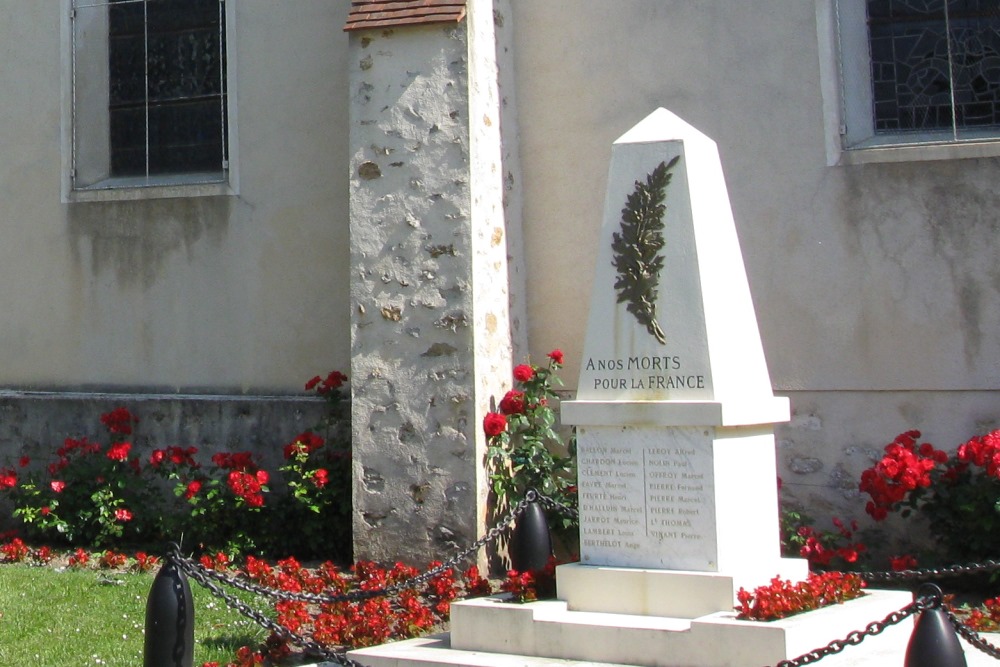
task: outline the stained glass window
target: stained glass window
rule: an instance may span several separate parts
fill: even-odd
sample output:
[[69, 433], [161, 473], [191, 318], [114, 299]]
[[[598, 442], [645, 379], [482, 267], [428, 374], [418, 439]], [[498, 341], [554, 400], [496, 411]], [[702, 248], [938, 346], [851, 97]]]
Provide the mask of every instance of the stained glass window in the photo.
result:
[[957, 133], [959, 129], [1000, 127], [1000, 0], [867, 0], [874, 125], [875, 134], [949, 129]]
[[108, 60], [110, 171], [116, 177], [223, 171], [226, 159], [225, 24], [220, 0], [111, 0], [108, 9]]

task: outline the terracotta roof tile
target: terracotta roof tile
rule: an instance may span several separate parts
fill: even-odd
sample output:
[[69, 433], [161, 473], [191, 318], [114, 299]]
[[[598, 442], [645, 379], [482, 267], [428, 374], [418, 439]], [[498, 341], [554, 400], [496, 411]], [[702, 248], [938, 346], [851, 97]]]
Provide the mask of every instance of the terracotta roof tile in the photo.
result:
[[466, 15], [466, 0], [352, 0], [352, 5], [344, 30], [349, 31], [353, 30], [439, 23], [460, 22]]

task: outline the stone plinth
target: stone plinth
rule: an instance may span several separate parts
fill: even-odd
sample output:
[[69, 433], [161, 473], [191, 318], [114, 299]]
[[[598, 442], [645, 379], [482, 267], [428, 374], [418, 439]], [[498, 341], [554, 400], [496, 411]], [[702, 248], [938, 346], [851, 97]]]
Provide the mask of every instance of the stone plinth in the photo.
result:
[[[351, 651], [348, 656], [367, 667], [426, 667], [445, 665], [472, 667], [745, 667], [749, 665], [770, 665], [805, 654], [882, 619], [911, 602], [908, 592], [872, 591], [860, 599], [780, 620], [765, 623], [737, 620], [733, 611], [716, 612], [691, 619], [652, 615], [575, 611], [563, 600], [545, 601], [519, 605], [492, 598], [483, 598], [452, 604], [452, 633]], [[914, 623], [909, 619], [823, 660], [828, 667], [875, 666], [901, 664]], [[966, 660], [971, 667], [987, 667], [994, 659], [966, 645]], [[618, 597], [619, 591], [604, 589], [604, 598]]]
[[789, 420], [788, 400], [773, 396], [717, 149], [710, 139], [667, 110], [658, 109], [614, 143], [578, 398], [563, 403], [562, 422], [577, 425], [582, 564], [720, 573], [752, 588], [781, 572], [807, 574], [804, 564], [783, 563], [779, 555], [778, 508], [773, 424]]

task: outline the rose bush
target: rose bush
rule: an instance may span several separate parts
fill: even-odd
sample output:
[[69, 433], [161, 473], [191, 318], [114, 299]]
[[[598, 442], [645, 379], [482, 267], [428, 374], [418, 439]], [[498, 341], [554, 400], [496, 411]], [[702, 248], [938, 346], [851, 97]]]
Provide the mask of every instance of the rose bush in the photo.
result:
[[928, 443], [919, 443], [920, 431], [911, 431], [901, 434], [885, 447], [884, 457], [862, 473], [860, 490], [869, 496], [865, 511], [876, 521], [884, 520], [890, 513], [897, 513], [904, 518], [918, 516], [925, 519], [939, 548], [938, 560], [954, 562], [978, 561], [995, 558], [1000, 551], [1000, 429], [975, 437], [959, 446], [954, 454], [950, 455]]
[[25, 456], [17, 464], [24, 472], [20, 475], [12, 468], [5, 468], [0, 476], [0, 490], [9, 496], [14, 506], [14, 515], [20, 518], [29, 536], [64, 543], [99, 546], [157, 531], [158, 519], [154, 512], [136, 514], [137, 510], [155, 504], [155, 495], [142, 475], [141, 463], [126, 438], [131, 435], [138, 419], [124, 407], [100, 416], [110, 440], [106, 446], [83, 438], [67, 438], [55, 454], [55, 459], [43, 468], [28, 469], [32, 462]]
[[[26, 534], [31, 538], [76, 546], [99, 547], [133, 543], [162, 544], [167, 538], [205, 549], [224, 549], [233, 554], [255, 551], [276, 555], [295, 552], [304, 557], [333, 557], [345, 560], [350, 557], [350, 443], [343, 388], [347, 376], [335, 371], [324, 377], [312, 378], [305, 387], [328, 400], [328, 416], [312, 431], [305, 432], [281, 448], [283, 464], [268, 471], [254, 452], [217, 452], [204, 462], [196, 447], [171, 446], [155, 450], [142, 461], [129, 439], [140, 420], [123, 406], [99, 416], [108, 440], [98, 443], [85, 438], [67, 438], [50, 461], [33, 462], [25, 456], [0, 470], [0, 493], [9, 498]], [[276, 500], [268, 500], [272, 486], [278, 488]], [[173, 495], [163, 492], [163, 481], [173, 488]]]
[[[577, 507], [575, 436], [565, 441], [558, 431], [554, 404], [558, 399], [553, 386], [560, 383], [556, 373], [562, 366], [563, 354], [558, 348], [548, 354], [546, 366], [519, 364], [513, 370], [515, 386], [502, 397], [496, 410], [488, 413], [483, 420], [483, 428], [488, 440], [487, 458], [489, 478], [496, 501], [494, 515], [502, 516], [532, 488], [568, 507]], [[555, 533], [565, 539], [574, 539], [577, 523], [560, 513], [550, 513], [549, 519]]]

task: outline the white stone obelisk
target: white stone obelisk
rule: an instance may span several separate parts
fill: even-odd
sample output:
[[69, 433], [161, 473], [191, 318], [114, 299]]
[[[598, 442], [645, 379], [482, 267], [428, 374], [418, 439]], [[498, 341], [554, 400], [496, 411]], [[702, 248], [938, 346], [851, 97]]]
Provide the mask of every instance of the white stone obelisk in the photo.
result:
[[744, 586], [762, 585], [776, 575], [805, 576], [805, 564], [780, 558], [776, 469], [773, 424], [789, 420], [789, 400], [773, 396], [717, 146], [713, 141], [669, 111], [659, 108], [614, 143], [577, 400], [562, 403], [562, 421], [577, 426], [581, 528], [581, 566], [607, 566], [721, 574]]

